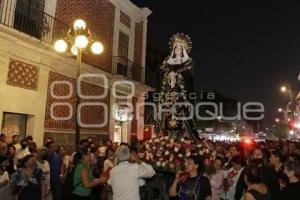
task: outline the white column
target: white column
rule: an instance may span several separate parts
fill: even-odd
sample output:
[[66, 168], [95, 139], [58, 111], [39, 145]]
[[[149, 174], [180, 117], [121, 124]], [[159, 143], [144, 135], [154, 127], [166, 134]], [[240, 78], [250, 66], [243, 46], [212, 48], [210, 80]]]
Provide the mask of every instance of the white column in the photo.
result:
[[[118, 56], [118, 47], [119, 39], [120, 23], [120, 5], [118, 4], [116, 4], [115, 11], [114, 29], [113, 42], [112, 55], [114, 56]], [[115, 74], [116, 70], [116, 65], [115, 67], [113, 63], [112, 69], [112, 73]]]
[[1, 130], [3, 125], [2, 125], [3, 111], [4, 110], [0, 109], [0, 132]]
[[[144, 137], [144, 106], [140, 106], [138, 110], [136, 111], [138, 112], [137, 115], [138, 116], [137, 119], [137, 138], [142, 140]], [[138, 105], [142, 105], [144, 104], [144, 100], [143, 95], [138, 97], [138, 101], [137, 103]]]
[[[57, 0], [46, 0], [45, 3], [45, 5], [44, 12], [48, 14], [53, 17], [55, 17], [56, 11]], [[49, 20], [47, 15], [46, 17], [47, 19], [49, 24], [51, 25], [50, 30], [50, 32], [43, 37], [50, 37], [49, 40], [49, 42], [54, 42], [52, 41], [53, 31], [54, 22], [53, 20], [55, 19], [49, 18]]]
[[46, 0], [45, 3], [45, 5], [44, 12], [50, 15], [51, 16], [55, 17], [56, 10], [57, 0]]
[[147, 30], [148, 20], [146, 19], [144, 19], [143, 24], [143, 41], [142, 56], [142, 81], [144, 84], [145, 80], [145, 75], [146, 59], [146, 55], [147, 39]]
[[127, 143], [128, 141], [128, 135], [129, 137], [128, 130], [128, 124], [130, 123], [126, 122], [122, 122], [122, 126], [121, 124], [122, 130], [122, 140], [120, 141], [125, 142]]
[[114, 134], [115, 124], [114, 112], [115, 98], [113, 94], [112, 93], [111, 91], [110, 94], [110, 108], [109, 123], [109, 137], [113, 142], [114, 138]]
[[2, 23], [11, 27], [13, 26], [15, 13], [16, 4], [16, 0], [3, 0], [1, 5], [0, 12], [2, 12], [1, 15], [1, 23]]
[[129, 44], [128, 55], [128, 59], [134, 61], [134, 52], [135, 48], [134, 50], [135, 40], [135, 20], [134, 22], [133, 18], [131, 18], [130, 32], [129, 39]]

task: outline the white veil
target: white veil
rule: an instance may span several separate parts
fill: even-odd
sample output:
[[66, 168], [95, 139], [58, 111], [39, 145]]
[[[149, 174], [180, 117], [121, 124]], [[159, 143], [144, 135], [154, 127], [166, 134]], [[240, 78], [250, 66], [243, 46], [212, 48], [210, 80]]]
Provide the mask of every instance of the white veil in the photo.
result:
[[172, 65], [177, 64], [181, 64], [187, 61], [188, 59], [189, 61], [189, 57], [186, 50], [183, 45], [179, 45], [182, 47], [183, 55], [182, 59], [178, 62], [178, 60], [174, 58], [173, 59], [175, 47], [178, 45], [174, 45], [170, 56], [169, 57], [167, 61], [168, 64]]

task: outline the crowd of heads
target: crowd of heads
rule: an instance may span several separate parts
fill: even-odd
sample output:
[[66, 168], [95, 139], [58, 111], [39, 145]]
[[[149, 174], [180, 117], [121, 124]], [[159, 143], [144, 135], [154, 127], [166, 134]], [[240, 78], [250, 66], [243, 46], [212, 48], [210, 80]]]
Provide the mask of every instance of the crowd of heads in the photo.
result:
[[[248, 144], [241, 142], [216, 142], [204, 139], [197, 142], [197, 147], [192, 151], [181, 151], [185, 153], [184, 160], [184, 168], [179, 169], [185, 171], [197, 171], [198, 174], [204, 174], [211, 178], [218, 170], [227, 170], [231, 169], [238, 170], [245, 168], [245, 182], [248, 184], [254, 184], [262, 182], [262, 174], [261, 170], [262, 166], [273, 168], [277, 170], [278, 166], [283, 166], [283, 173], [289, 178], [300, 178], [300, 143], [289, 141], [267, 141]], [[17, 135], [12, 138], [12, 143], [8, 144], [5, 141], [5, 134], [0, 134], [0, 174], [6, 170], [11, 174], [18, 168], [30, 168], [35, 167], [37, 161], [47, 160], [49, 155], [57, 154], [63, 159], [69, 157], [68, 161], [70, 165], [74, 165], [80, 161], [85, 161], [91, 164], [95, 177], [103, 172], [104, 161], [108, 159], [115, 162], [116, 166], [119, 162], [132, 161], [132, 155], [136, 155], [140, 159], [150, 164], [155, 167], [155, 163], [148, 162], [146, 158], [149, 153], [154, 154], [158, 152], [144, 152], [148, 149], [144, 145], [153, 145], [148, 141], [139, 141], [130, 145], [126, 143], [115, 143], [108, 139], [97, 142], [91, 137], [82, 140], [70, 159], [71, 152], [66, 151], [65, 147], [56, 145], [54, 141], [50, 138], [46, 138], [42, 148], [38, 148], [32, 137], [28, 136], [21, 140]], [[29, 151], [24, 156], [18, 157], [21, 151]], [[166, 140], [157, 140], [162, 143], [167, 144]], [[181, 148], [186, 148], [182, 144]], [[177, 144], [175, 148], [179, 148]], [[159, 159], [157, 156], [153, 158]], [[167, 152], [162, 150], [165, 154]]]

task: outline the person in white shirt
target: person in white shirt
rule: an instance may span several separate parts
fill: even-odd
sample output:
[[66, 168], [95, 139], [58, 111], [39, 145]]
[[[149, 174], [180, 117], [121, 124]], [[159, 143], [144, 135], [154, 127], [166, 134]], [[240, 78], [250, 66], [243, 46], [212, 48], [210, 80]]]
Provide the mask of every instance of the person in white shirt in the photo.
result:
[[13, 135], [12, 138], [12, 142], [16, 149], [16, 153], [17, 152], [21, 149], [21, 147], [19, 139], [19, 135]]
[[212, 200], [220, 200], [220, 196], [222, 192], [223, 187], [224, 175], [222, 169], [221, 171], [223, 164], [223, 160], [219, 157], [217, 157], [214, 162], [213, 167], [214, 165], [215, 172], [209, 175], [208, 177], [211, 185], [212, 193]]
[[140, 161], [137, 155], [131, 159], [137, 163], [129, 163], [130, 156], [130, 151], [128, 147], [123, 145], [117, 149], [116, 153], [116, 157], [118, 165], [113, 168], [110, 172], [110, 178], [107, 183], [112, 186], [113, 194], [113, 200], [140, 200], [139, 191], [140, 183], [140, 179], [145, 178], [149, 178], [154, 176], [155, 172], [152, 166]]
[[225, 180], [224, 190], [221, 196], [222, 196], [222, 199], [229, 200], [235, 200], [235, 194], [236, 188], [239, 178], [241, 174], [244, 169], [245, 164], [245, 160], [240, 156], [234, 156], [231, 161], [231, 163], [233, 167], [228, 170], [225, 174], [224, 176], [226, 181]]
[[28, 145], [27, 141], [23, 139], [22, 141], [21, 139], [21, 147], [20, 149], [16, 151], [16, 154], [14, 160], [14, 165], [18, 166], [19, 162], [19, 160], [23, 159], [26, 156], [30, 154], [28, 147]]

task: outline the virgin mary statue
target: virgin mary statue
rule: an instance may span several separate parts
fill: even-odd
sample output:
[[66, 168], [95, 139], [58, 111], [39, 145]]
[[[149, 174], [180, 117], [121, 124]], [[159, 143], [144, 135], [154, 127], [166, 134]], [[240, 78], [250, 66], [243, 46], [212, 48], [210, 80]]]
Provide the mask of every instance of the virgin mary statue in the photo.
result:
[[193, 91], [193, 80], [192, 76], [193, 64], [192, 60], [188, 55], [192, 48], [192, 43], [190, 37], [181, 33], [177, 33], [171, 37], [169, 44], [170, 46], [170, 53], [164, 61], [161, 67], [162, 79], [160, 94], [159, 109], [160, 107], [159, 116], [160, 114], [159, 129], [159, 133], [162, 133], [166, 135], [181, 136], [188, 133], [193, 139], [198, 138], [198, 134], [195, 128], [194, 121], [193, 122], [192, 103], [191, 94]]

